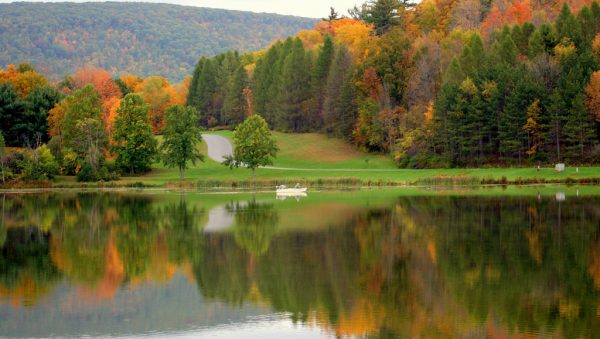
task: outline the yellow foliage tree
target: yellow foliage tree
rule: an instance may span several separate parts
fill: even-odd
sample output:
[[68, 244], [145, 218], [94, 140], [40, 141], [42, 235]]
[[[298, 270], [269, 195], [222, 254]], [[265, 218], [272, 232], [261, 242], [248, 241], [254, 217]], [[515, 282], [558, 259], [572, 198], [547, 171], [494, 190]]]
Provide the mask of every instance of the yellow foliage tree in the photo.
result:
[[143, 97], [145, 103], [149, 105], [149, 113], [154, 134], [159, 134], [164, 126], [164, 114], [167, 108], [177, 104], [177, 97], [176, 92], [167, 79], [159, 76], [154, 76], [146, 79], [135, 87], [135, 92]]

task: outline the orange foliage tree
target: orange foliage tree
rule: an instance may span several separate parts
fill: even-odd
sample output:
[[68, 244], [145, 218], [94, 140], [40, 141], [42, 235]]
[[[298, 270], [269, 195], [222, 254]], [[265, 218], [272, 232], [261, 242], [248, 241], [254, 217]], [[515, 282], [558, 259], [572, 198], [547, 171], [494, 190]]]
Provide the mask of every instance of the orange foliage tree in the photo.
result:
[[81, 88], [90, 83], [98, 92], [103, 103], [103, 109], [102, 118], [104, 127], [109, 137], [111, 133], [112, 123], [116, 117], [116, 107], [118, 107], [122, 94], [118, 86], [113, 79], [112, 74], [106, 70], [95, 67], [88, 66], [79, 70], [72, 75], [72, 80], [76, 88]]
[[91, 67], [88, 66], [75, 72], [72, 77], [74, 83], [77, 88], [81, 88], [90, 83], [98, 92], [103, 101], [113, 97], [121, 98], [122, 94], [118, 86], [114, 81], [111, 73], [101, 68]]
[[330, 24], [333, 35], [334, 41], [345, 45], [348, 49], [351, 55], [355, 61], [360, 62], [366, 58], [369, 53], [370, 43], [372, 40], [372, 33], [373, 29], [372, 26], [361, 21], [346, 18], [333, 21]]
[[9, 64], [6, 70], [0, 70], [0, 83], [5, 82], [9, 82], [13, 84], [20, 97], [24, 97], [26, 96], [37, 87], [46, 85], [48, 82], [44, 76], [36, 71], [28, 65], [25, 64], [18, 67]]
[[483, 36], [487, 36], [494, 31], [501, 28], [506, 25], [510, 25], [517, 24], [521, 25], [532, 20], [533, 16], [532, 8], [530, 2], [527, 0], [513, 2], [506, 10], [502, 10], [498, 5], [494, 5], [486, 18], [481, 25], [481, 32]]
[[590, 81], [585, 90], [586, 94], [586, 103], [589, 110], [595, 117], [596, 121], [600, 122], [600, 71], [596, 71], [591, 75]]
[[178, 101], [176, 92], [167, 79], [158, 76], [154, 76], [146, 79], [135, 88], [135, 92], [139, 94], [143, 97], [145, 103], [149, 104], [149, 113], [154, 134], [159, 134], [164, 126], [164, 114], [166, 109], [171, 106], [175, 105]]

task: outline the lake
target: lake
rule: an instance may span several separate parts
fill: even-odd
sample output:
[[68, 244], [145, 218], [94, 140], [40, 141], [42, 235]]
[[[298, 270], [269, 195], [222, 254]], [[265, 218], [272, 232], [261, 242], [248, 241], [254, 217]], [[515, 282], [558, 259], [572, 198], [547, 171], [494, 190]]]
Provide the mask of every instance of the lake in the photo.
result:
[[598, 338], [600, 334], [600, 187], [512, 187], [488, 189], [435, 190], [414, 188], [336, 192], [311, 192], [305, 197], [277, 199], [274, 193], [216, 193], [153, 191], [61, 191], [0, 194], [0, 336], [19, 337], [61, 336], [178, 337], [310, 338], [331, 337], [478, 338], [536, 337], [549, 338]]

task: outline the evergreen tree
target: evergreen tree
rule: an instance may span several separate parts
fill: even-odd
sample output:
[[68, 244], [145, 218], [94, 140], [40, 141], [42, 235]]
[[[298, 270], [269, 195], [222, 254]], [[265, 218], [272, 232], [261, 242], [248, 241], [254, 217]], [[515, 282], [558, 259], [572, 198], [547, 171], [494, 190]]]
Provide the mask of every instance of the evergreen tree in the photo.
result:
[[547, 148], [553, 156], [553, 159], [558, 162], [562, 161], [562, 148], [565, 146], [562, 144], [563, 134], [563, 126], [566, 119], [567, 107], [562, 97], [557, 89], [549, 96], [549, 103], [547, 109], [548, 113], [546, 125], [547, 136], [546, 138]]
[[484, 49], [483, 42], [479, 34], [473, 34], [468, 42], [463, 49], [460, 59], [460, 65], [462, 70], [466, 76], [475, 77], [479, 69], [481, 69], [484, 64], [485, 60], [485, 53]]
[[462, 69], [460, 63], [457, 58], [453, 58], [447, 70], [443, 80], [444, 85], [455, 86], [461, 84], [465, 77], [465, 74]]
[[516, 159], [520, 162], [524, 157], [527, 140], [527, 136], [526, 131], [522, 129], [526, 122], [526, 113], [527, 109], [539, 96], [538, 88], [535, 83], [527, 73], [523, 66], [516, 71], [519, 75], [515, 86], [508, 97], [506, 106], [499, 116], [498, 134], [499, 142], [499, 151], [507, 160]]
[[317, 57], [312, 78], [312, 87], [313, 87], [311, 96], [314, 98], [314, 106], [312, 115], [313, 129], [316, 129], [322, 126], [323, 120], [323, 107], [325, 99], [325, 89], [327, 85], [328, 76], [334, 56], [334, 50], [333, 41], [329, 35], [327, 35]]
[[555, 29], [551, 26], [547, 24], [542, 24], [531, 36], [529, 42], [529, 56], [532, 58], [542, 53], [553, 54], [554, 48], [558, 42], [557, 35]]
[[6, 148], [5, 140], [2, 133], [0, 131], [0, 178], [2, 181], [2, 183], [5, 183], [7, 178], [5, 171], [4, 157], [6, 153]]
[[500, 37], [500, 39], [493, 44], [492, 49], [491, 55], [495, 62], [502, 62], [511, 65], [515, 65], [517, 62], [518, 51], [517, 47], [511, 37], [510, 32], [506, 26], [504, 30]]
[[47, 85], [34, 88], [27, 96], [25, 99], [26, 110], [23, 118], [24, 122], [16, 127], [21, 131], [20, 134], [33, 145], [36, 141], [47, 142], [48, 140], [48, 123], [47, 121], [48, 113], [62, 98], [62, 94], [54, 87]]
[[[344, 133], [349, 131], [347, 119], [349, 118], [348, 115], [353, 109], [348, 104], [347, 100], [353, 101], [353, 98], [348, 98], [350, 88], [348, 88], [348, 78], [350, 74], [349, 69], [351, 66], [351, 61], [350, 56], [344, 47], [340, 46], [337, 50], [326, 81], [324, 100], [323, 113], [324, 124], [323, 127], [326, 132], [333, 134], [339, 137], [343, 137]], [[346, 92], [342, 93], [344, 86]], [[345, 94], [346, 98], [341, 95]]]
[[294, 132], [309, 131], [309, 108], [307, 104], [310, 98], [311, 81], [310, 76], [310, 64], [307, 58], [302, 41], [296, 37], [293, 43], [292, 49], [290, 53], [285, 59], [282, 70], [280, 87], [278, 91], [277, 118], [277, 127], [282, 130]]
[[195, 99], [191, 102], [195, 102], [197, 106], [193, 106], [196, 110], [200, 112], [200, 123], [205, 126], [207, 126], [210, 117], [217, 118], [218, 114], [214, 107], [213, 98], [217, 88], [215, 65], [216, 61], [208, 58], [204, 63], [200, 73], [195, 91]]
[[573, 15], [567, 3], [564, 3], [561, 11], [555, 23], [558, 41], [562, 41], [564, 38], [568, 38], [568, 40], [573, 42], [578, 49], [584, 47], [584, 35], [582, 31], [582, 28], [576, 17]]
[[246, 101], [243, 93], [248, 84], [248, 79], [246, 71], [243, 66], [239, 66], [235, 73], [230, 79], [223, 108], [223, 122], [225, 125], [232, 126], [239, 124], [243, 121], [246, 113], [247, 107]]
[[563, 132], [565, 137], [565, 148], [564, 157], [572, 159], [574, 161], [581, 162], [587, 160], [587, 155], [586, 150], [592, 143], [595, 133], [593, 120], [584, 103], [584, 97], [582, 93], [579, 93], [574, 99], [566, 117], [566, 123], [564, 126]]
[[275, 120], [273, 114], [273, 97], [277, 94], [270, 92], [276, 79], [279, 75], [275, 67], [280, 57], [281, 43], [277, 43], [270, 48], [264, 57], [259, 59], [256, 63], [256, 67], [254, 73], [252, 85], [252, 89], [254, 96], [254, 100], [255, 110], [261, 113], [269, 123], [273, 124]]
[[188, 90], [188, 94], [186, 100], [186, 105], [194, 107], [198, 109], [200, 104], [198, 94], [198, 83], [205, 63], [207, 59], [205, 57], [201, 57], [197, 63], [194, 69], [191, 82]]
[[397, 0], [369, 0], [360, 15], [365, 22], [373, 24], [376, 34], [381, 36], [390, 30], [394, 26], [400, 25], [402, 19], [400, 19], [403, 9], [410, 3]]
[[23, 140], [21, 136], [21, 132], [19, 126], [27, 122], [23, 120], [25, 109], [25, 103], [19, 98], [18, 93], [12, 83], [4, 82], [6, 83], [0, 83], [0, 131], [5, 137], [8, 146], [19, 146], [23, 145]]

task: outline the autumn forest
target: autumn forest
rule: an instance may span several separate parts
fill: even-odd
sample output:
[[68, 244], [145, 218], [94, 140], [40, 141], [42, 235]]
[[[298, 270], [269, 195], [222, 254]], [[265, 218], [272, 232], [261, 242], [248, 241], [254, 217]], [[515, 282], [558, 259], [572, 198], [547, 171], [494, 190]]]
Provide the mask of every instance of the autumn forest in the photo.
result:
[[[201, 57], [188, 77], [176, 84], [161, 76], [140, 77], [87, 66], [54, 82], [29, 63], [10, 65], [0, 71], [0, 127], [7, 150], [3, 150], [3, 176], [43, 180], [59, 174], [76, 175], [83, 181], [108, 180], [124, 173], [146, 173], [160, 154], [156, 137], [165, 132], [170, 109], [173, 117], [189, 114], [196, 127], [214, 129], [233, 128], [251, 114], [260, 114], [274, 130], [285, 132], [317, 132], [343, 139], [363, 151], [390, 155], [400, 168], [437, 168], [495, 166], [529, 166], [542, 163], [594, 164], [600, 162], [600, 4], [593, 2], [556, 2], [492, 0], [426, 0], [418, 4], [395, 0], [368, 1], [342, 15], [332, 8], [330, 16], [289, 38], [275, 41], [268, 49], [248, 53], [232, 51], [212, 57]], [[134, 135], [140, 147], [130, 143]]]

